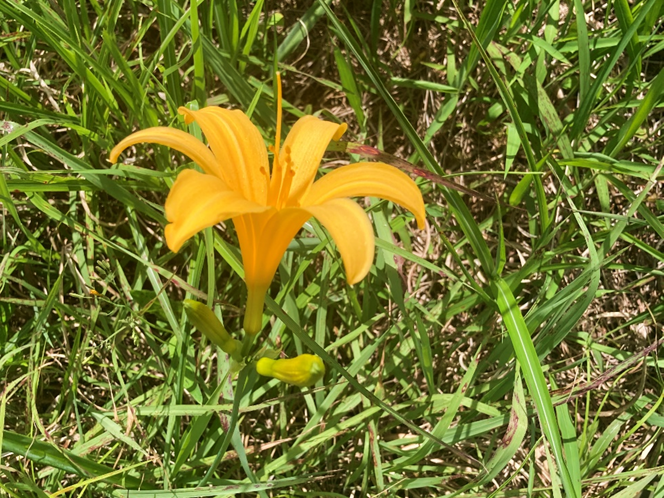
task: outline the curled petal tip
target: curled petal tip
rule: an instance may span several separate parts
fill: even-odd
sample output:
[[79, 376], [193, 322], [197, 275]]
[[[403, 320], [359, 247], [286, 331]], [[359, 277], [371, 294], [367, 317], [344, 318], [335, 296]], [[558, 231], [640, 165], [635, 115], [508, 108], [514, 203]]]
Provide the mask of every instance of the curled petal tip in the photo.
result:
[[119, 144], [112, 149], [108, 159], [111, 164], [116, 164], [119, 156], [125, 148]]
[[182, 106], [178, 108], [178, 112], [179, 114], [184, 116], [184, 120], [187, 125], [191, 124], [195, 120], [193, 112], [185, 107]]
[[418, 229], [420, 230], [424, 230], [426, 227], [425, 215], [415, 215]]
[[348, 127], [347, 123], [342, 123], [338, 128], [332, 138], [335, 141], [339, 140], [343, 135], [346, 131]]
[[356, 273], [357, 274], [349, 275], [347, 273], [347, 282], [351, 287], [361, 282], [366, 276], [369, 273], [373, 259], [368, 262], [370, 264], [365, 268], [363, 268]]
[[165, 236], [166, 242], [168, 247], [172, 252], [177, 253], [182, 246], [185, 240], [181, 240], [175, 237], [175, 228], [172, 222], [165, 227]]

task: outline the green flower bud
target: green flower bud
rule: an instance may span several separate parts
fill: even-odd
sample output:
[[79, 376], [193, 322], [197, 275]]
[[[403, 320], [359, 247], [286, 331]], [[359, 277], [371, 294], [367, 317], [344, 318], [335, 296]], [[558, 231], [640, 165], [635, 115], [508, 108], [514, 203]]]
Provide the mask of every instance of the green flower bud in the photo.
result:
[[187, 298], [184, 302], [184, 309], [191, 324], [218, 346], [226, 353], [235, 357], [239, 351], [241, 344], [236, 340], [231, 337], [212, 310], [202, 303], [188, 299]]
[[300, 387], [307, 387], [312, 385], [322, 378], [325, 372], [325, 367], [321, 358], [316, 355], [307, 354], [303, 354], [291, 359], [279, 359], [275, 360], [266, 357], [260, 358], [256, 364], [256, 371], [261, 375], [275, 378], [283, 382]]

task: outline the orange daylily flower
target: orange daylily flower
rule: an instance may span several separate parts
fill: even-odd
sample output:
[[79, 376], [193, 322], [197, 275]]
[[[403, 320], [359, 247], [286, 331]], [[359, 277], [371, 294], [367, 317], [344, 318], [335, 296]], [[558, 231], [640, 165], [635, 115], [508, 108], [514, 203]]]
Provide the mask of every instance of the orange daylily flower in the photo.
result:
[[228, 219], [233, 219], [241, 250], [248, 294], [244, 323], [245, 332], [253, 336], [261, 330], [265, 295], [288, 245], [306, 221], [313, 216], [326, 228], [339, 249], [349, 284], [356, 284], [368, 273], [373, 260], [375, 247], [373, 228], [365, 211], [349, 197], [371, 196], [390, 200], [412, 211], [420, 228], [424, 227], [425, 211], [422, 197], [417, 185], [404, 173], [388, 164], [362, 162], [338, 168], [314, 182], [323, 155], [330, 141], [339, 139], [348, 126], [324, 121], [312, 116], [303, 116], [295, 124], [280, 147], [281, 112], [281, 84], [278, 78], [277, 132], [274, 146], [269, 148], [274, 154], [272, 170], [269, 169], [268, 154], [260, 132], [242, 111], [210, 107], [195, 111], [179, 107], [187, 125], [195, 121], [205, 134], [209, 147], [189, 134], [173, 128], [156, 127], [136, 132], [118, 143], [110, 153], [110, 162], [115, 163], [123, 149], [144, 142], [166, 145], [185, 154], [204, 171], [186, 170], [179, 174], [166, 200], [165, 211], [169, 222], [164, 232], [169, 249], [177, 252], [186, 241], [200, 231]]

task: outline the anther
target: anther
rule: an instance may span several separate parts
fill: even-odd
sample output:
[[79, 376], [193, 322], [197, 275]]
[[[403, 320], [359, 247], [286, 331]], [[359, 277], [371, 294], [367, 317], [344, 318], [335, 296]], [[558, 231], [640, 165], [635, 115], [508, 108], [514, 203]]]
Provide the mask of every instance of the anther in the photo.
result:
[[290, 146], [286, 146], [284, 149], [284, 156], [283, 160], [287, 166], [291, 166], [292, 165], [291, 152]]

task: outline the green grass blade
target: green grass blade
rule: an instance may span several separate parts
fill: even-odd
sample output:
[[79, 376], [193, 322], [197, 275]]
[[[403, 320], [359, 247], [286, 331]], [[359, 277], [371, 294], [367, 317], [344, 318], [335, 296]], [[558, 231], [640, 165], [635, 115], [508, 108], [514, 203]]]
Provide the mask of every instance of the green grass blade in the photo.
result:
[[[316, 24], [325, 14], [324, 10], [317, 1], [313, 3], [301, 18], [291, 26], [285, 38], [279, 45], [277, 52], [277, 60], [282, 61], [286, 61], [289, 57], [309, 35], [312, 29]], [[324, 0], [328, 5], [333, 0]]]
[[576, 34], [578, 45], [578, 63], [579, 67], [578, 71], [579, 79], [579, 101], [584, 101], [589, 93], [590, 85], [590, 53], [588, 43], [588, 36], [585, 12], [582, 0], [574, 0], [574, 6], [576, 26]]
[[131, 489], [141, 488], [141, 479], [131, 475], [116, 475], [114, 469], [91, 461], [86, 458], [78, 456], [68, 451], [58, 448], [54, 445], [33, 439], [4, 429], [2, 444], [2, 450], [20, 455], [42, 465], [47, 465], [83, 477], [103, 477], [104, 481]]
[[[476, 32], [475, 43], [472, 47], [469, 54], [460, 68], [456, 78], [454, 86], [461, 90], [468, 77], [478, 62], [482, 51], [490, 43], [501, 24], [503, 13], [508, 2], [504, 0], [489, 0], [484, 4]], [[457, 11], [461, 12], [457, 5], [456, 7]]]
[[664, 70], [661, 70], [652, 82], [647, 93], [630, 119], [620, 128], [619, 132], [607, 146], [604, 152], [607, 156], [614, 157], [621, 151], [630, 139], [634, 136], [653, 109], [659, 102], [664, 90]]
[[192, 49], [194, 53], [193, 57], [194, 67], [194, 97], [200, 107], [204, 107], [206, 103], [205, 72], [205, 61], [203, 49], [200, 36], [198, 6], [198, 0], [193, 0], [190, 5], [189, 14], [191, 25], [191, 33]]
[[609, 75], [625, 49], [632, 39], [632, 37], [638, 30], [649, 11], [654, 5], [658, 3], [658, 0], [651, 0], [642, 7], [634, 21], [627, 31], [624, 32], [623, 36], [618, 44], [612, 52], [609, 60], [602, 65], [602, 68], [589, 91], [586, 99], [580, 102], [580, 107], [576, 110], [570, 132], [570, 138], [574, 141], [578, 139], [582, 131], [586, 126], [596, 100]]
[[568, 497], [577, 497], [576, 490], [579, 486], [572, 482], [565, 460], [560, 432], [548, 388], [530, 333], [512, 292], [507, 284], [500, 278], [494, 278], [492, 285], [500, 313], [511, 340], [517, 358], [522, 367], [523, 374], [530, 394], [537, 408], [541, 429], [550, 445], [559, 470], [564, 489]]
[[97, 175], [90, 171], [92, 168], [80, 159], [62, 149], [35, 132], [27, 132], [24, 137], [31, 143], [41, 148], [50, 155], [64, 164], [66, 164], [85, 178], [96, 187], [112, 196], [122, 203], [132, 207], [138, 211], [158, 221], [164, 222], [165, 218], [153, 208], [140, 200], [116, 182], [102, 176]]
[[[435, 437], [442, 438], [446, 433], [457, 414], [463, 399], [474, 378], [478, 365], [478, 359], [480, 351], [478, 351], [475, 356], [469, 364], [467, 369], [457, 389], [447, 407], [444, 415], [440, 418], [431, 432]], [[400, 462], [395, 462], [394, 472], [404, 467], [425, 459], [432, 451], [434, 444], [431, 440], [427, 440], [422, 444], [418, 450]]]
[[335, 47], [334, 56], [343, 89], [349, 104], [353, 110], [362, 130], [365, 128], [365, 116], [362, 107], [362, 101], [360, 93], [354, 77], [352, 68], [342, 53], [340, 49]]
[[[561, 404], [555, 408], [559, 426], [561, 431], [567, 466], [573, 484], [574, 484], [577, 495], [582, 497], [582, 487], [579, 450], [578, 439], [575, 426], [567, 404]], [[551, 387], [555, 387], [554, 382]]]
[[642, 494], [646, 488], [657, 476], [657, 474], [651, 474], [635, 482], [619, 492], [614, 495], [614, 498], [634, 498], [638, 496], [642, 496]]
[[157, 19], [162, 47], [164, 60], [164, 69], [166, 84], [169, 95], [176, 104], [185, 102], [182, 90], [182, 83], [180, 75], [176, 51], [175, 43], [173, 39], [169, 40], [166, 38], [171, 30], [176, 19], [181, 19], [181, 13], [178, 5], [170, 0], [157, 0], [157, 4], [158, 14]]
[[[259, 27], [260, 16], [263, 9], [264, 0], [258, 0], [253, 7], [249, 16], [242, 29], [240, 36], [241, 39], [246, 37], [244, 45], [242, 49], [242, 53], [245, 57], [249, 55], [256, 39]], [[240, 61], [239, 66], [240, 72], [244, 72], [246, 65], [246, 61]]]
[[[627, 32], [633, 23], [634, 20], [630, 5], [627, 0], [615, 0], [613, 5], [621, 29], [623, 33]], [[635, 67], [637, 76], [641, 71], [640, 50], [640, 46], [637, 32], [634, 32], [628, 44], [627, 49], [629, 56], [632, 61], [636, 61], [636, 65]]]
[[526, 400], [523, 389], [520, 371], [520, 367], [517, 363], [516, 374], [514, 380], [514, 389], [512, 399], [512, 407], [510, 412], [509, 423], [505, 433], [492, 455], [487, 460], [485, 466], [486, 470], [482, 472], [478, 478], [460, 489], [454, 494], [461, 495], [468, 490], [481, 487], [492, 481], [513, 459], [521, 446], [527, 432], [529, 422], [526, 404]]

